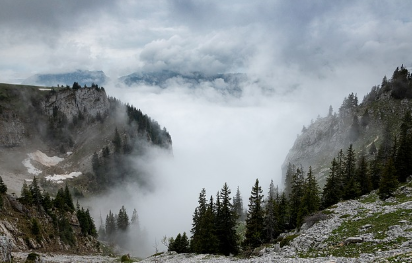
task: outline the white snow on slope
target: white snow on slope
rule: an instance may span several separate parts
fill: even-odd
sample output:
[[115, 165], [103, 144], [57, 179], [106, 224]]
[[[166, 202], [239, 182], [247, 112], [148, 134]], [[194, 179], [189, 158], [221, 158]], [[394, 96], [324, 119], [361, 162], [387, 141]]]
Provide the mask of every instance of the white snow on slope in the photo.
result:
[[30, 158], [31, 159], [40, 163], [43, 165], [48, 167], [57, 165], [59, 163], [65, 159], [56, 156], [52, 157], [49, 157], [45, 154], [38, 150], [37, 151], [33, 153], [29, 153], [28, 155]]
[[79, 176], [83, 174], [80, 172], [73, 172], [69, 174], [55, 175], [51, 175], [44, 177], [47, 179], [45, 180], [52, 181], [58, 183], [63, 183], [63, 181], [67, 179], [71, 179]]
[[26, 159], [22, 161], [22, 164], [27, 168], [28, 172], [28, 173], [36, 175], [40, 174], [42, 171], [34, 167], [31, 163], [30, 158], [26, 158]]
[[28, 154], [28, 158], [22, 161], [22, 163], [27, 169], [29, 174], [37, 175], [41, 173], [42, 171], [34, 167], [31, 162], [33, 160], [38, 162], [47, 167], [54, 166], [64, 160], [65, 159], [56, 156], [52, 157], [50, 157], [38, 150], [36, 152], [30, 153]]

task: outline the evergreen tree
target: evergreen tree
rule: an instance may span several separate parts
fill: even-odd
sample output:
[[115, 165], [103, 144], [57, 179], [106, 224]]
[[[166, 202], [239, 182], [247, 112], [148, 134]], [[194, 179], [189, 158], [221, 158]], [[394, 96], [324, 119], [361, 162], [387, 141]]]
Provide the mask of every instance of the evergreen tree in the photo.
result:
[[121, 138], [117, 128], [115, 130], [115, 134], [114, 138], [112, 142], [113, 142], [115, 148], [115, 152], [118, 153], [120, 153], [120, 149], [122, 148], [121, 145]]
[[246, 222], [246, 232], [245, 236], [244, 245], [246, 247], [254, 248], [259, 246], [263, 243], [265, 238], [264, 229], [264, 220], [263, 199], [262, 190], [259, 185], [259, 181], [257, 178], [254, 186], [253, 186], [249, 200], [248, 212]]
[[24, 181], [23, 184], [21, 192], [21, 197], [20, 199], [22, 203], [30, 205], [34, 202], [33, 201], [32, 195], [30, 191], [28, 186], [27, 185], [26, 181]]
[[7, 191], [7, 187], [4, 182], [1, 176], [0, 177], [0, 194], [5, 194]]
[[117, 229], [121, 230], [122, 231], [126, 231], [128, 229], [129, 223], [129, 219], [125, 207], [124, 209], [124, 205], [119, 211], [119, 212], [117, 220]]
[[240, 221], [244, 221], [245, 219], [245, 214], [243, 208], [243, 201], [240, 192], [239, 187], [237, 187], [236, 195], [234, 196], [233, 201], [233, 207], [234, 211], [238, 216], [238, 220]]
[[334, 158], [331, 164], [331, 166], [328, 177], [327, 177], [325, 186], [324, 187], [322, 195], [322, 203], [321, 207], [326, 208], [339, 202], [342, 196], [342, 190], [340, 186], [340, 182], [338, 174], [338, 164], [335, 158]]
[[380, 181], [379, 188], [379, 197], [384, 200], [393, 195], [393, 193], [396, 189], [398, 185], [398, 182], [396, 174], [396, 169], [392, 160], [390, 158], [384, 168], [382, 176]]
[[403, 118], [401, 126], [400, 140], [398, 149], [394, 149], [398, 151], [397, 152], [395, 162], [396, 169], [399, 182], [405, 182], [408, 176], [412, 175], [412, 134], [407, 132], [411, 129], [412, 124], [412, 120], [410, 112], [408, 111]]
[[285, 192], [284, 191], [278, 199], [276, 209], [277, 210], [276, 213], [278, 220], [278, 224], [279, 234], [284, 232], [288, 227], [288, 224], [290, 220], [289, 215], [289, 206], [287, 197]]
[[299, 212], [300, 216], [297, 224], [299, 227], [302, 223], [305, 216], [312, 214], [320, 209], [320, 193], [318, 185], [316, 179], [313, 174], [312, 172], [312, 168], [310, 166], [309, 169], [304, 187], [304, 193], [302, 198], [301, 207], [300, 211]]
[[206, 190], [203, 188], [200, 193], [198, 203], [199, 203], [198, 207], [195, 208], [195, 211], [193, 216], [193, 220], [191, 232], [192, 233], [191, 250], [195, 252], [196, 253], [202, 253], [205, 233], [206, 232], [203, 226], [203, 222], [207, 207], [206, 202]]
[[116, 232], [116, 223], [114, 215], [110, 210], [109, 213], [106, 218], [106, 223], [105, 225], [106, 235], [109, 239], [110, 238], [114, 236]]
[[292, 228], [296, 228], [298, 225], [298, 216], [300, 211], [301, 205], [301, 200], [304, 193], [304, 184], [303, 175], [302, 171], [298, 168], [294, 174], [293, 176], [291, 194], [290, 192], [289, 199], [290, 216], [289, 219], [290, 219], [289, 226]]
[[37, 206], [38, 208], [41, 206], [42, 200], [42, 196], [40, 188], [38, 184], [37, 179], [38, 178], [34, 177], [32, 182], [30, 186], [30, 190], [33, 201], [33, 204]]
[[296, 167], [290, 163], [289, 162], [287, 169], [285, 177], [285, 189], [284, 191], [286, 195], [289, 195], [291, 192], [293, 177], [294, 173], [296, 169]]
[[368, 165], [365, 156], [361, 156], [358, 162], [358, 166], [356, 170], [356, 179], [360, 186], [360, 191], [362, 196], [363, 195], [369, 193], [372, 189], [372, 182], [370, 178], [370, 174], [368, 170]]
[[217, 236], [219, 241], [219, 253], [226, 255], [233, 254], [237, 254], [238, 250], [237, 244], [238, 238], [237, 234], [235, 229], [238, 215], [234, 213], [232, 205], [230, 196], [231, 192], [226, 182], [220, 192], [220, 205], [219, 210], [217, 214], [216, 221]]
[[69, 210], [70, 211], [74, 211], [74, 206], [72, 197], [70, 192], [68, 188], [68, 185], [66, 184], [64, 192], [64, 197], [65, 203]]
[[276, 212], [277, 212], [276, 207], [276, 200], [275, 200], [278, 195], [277, 191], [274, 186], [273, 180], [271, 180], [267, 199], [265, 205], [264, 225], [265, 235], [265, 240], [272, 243], [275, 238], [276, 238], [278, 233], [278, 229], [277, 228], [278, 224], [277, 220], [278, 220]]
[[355, 172], [356, 170], [356, 166], [355, 159], [356, 159], [352, 144], [351, 144], [348, 149], [345, 157], [345, 161], [344, 180], [345, 180], [344, 187], [343, 198], [347, 200], [352, 199], [359, 197], [361, 193], [360, 186], [357, 180], [356, 181], [356, 176]]

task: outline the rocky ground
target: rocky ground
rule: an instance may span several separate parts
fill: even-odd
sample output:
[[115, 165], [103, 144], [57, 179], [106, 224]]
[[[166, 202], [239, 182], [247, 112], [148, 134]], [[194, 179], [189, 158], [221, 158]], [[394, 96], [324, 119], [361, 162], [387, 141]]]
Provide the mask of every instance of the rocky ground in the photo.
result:
[[[257, 249], [251, 258], [228, 257], [211, 255], [179, 254], [172, 252], [163, 253], [140, 261], [145, 263], [154, 262], [181, 262], [185, 263], [196, 262], [224, 263], [229, 262], [288, 262], [292, 263], [308, 262], [323, 263], [370, 262], [412, 262], [412, 182], [399, 188], [394, 196], [384, 201], [379, 200], [378, 195], [374, 192], [359, 199], [342, 202], [306, 220], [300, 231], [291, 232], [282, 235], [284, 240], [290, 240], [281, 247], [279, 243]], [[100, 256], [89, 256], [41, 254], [43, 262], [120, 262], [119, 258]], [[13, 253], [14, 262], [23, 262], [29, 253]]]

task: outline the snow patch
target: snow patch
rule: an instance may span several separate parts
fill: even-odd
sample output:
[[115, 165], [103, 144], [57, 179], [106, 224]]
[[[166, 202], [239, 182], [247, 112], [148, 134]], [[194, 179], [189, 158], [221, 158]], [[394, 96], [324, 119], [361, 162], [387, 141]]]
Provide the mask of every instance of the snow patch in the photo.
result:
[[57, 175], [50, 175], [45, 177], [46, 180], [55, 182], [56, 183], [63, 183], [63, 181], [67, 179], [71, 179], [79, 176], [82, 175], [82, 172], [73, 172], [69, 174]]
[[28, 158], [24, 160], [23, 159], [22, 164], [27, 168], [28, 172], [28, 173], [36, 175], [40, 174], [42, 171], [34, 167], [31, 163], [31, 162], [30, 158]]
[[33, 153], [29, 153], [28, 155], [30, 159], [38, 162], [42, 164], [43, 165], [48, 167], [57, 165], [59, 163], [64, 160], [64, 158], [56, 157], [58, 156], [50, 157], [48, 156], [42, 152], [38, 150], [37, 151]]

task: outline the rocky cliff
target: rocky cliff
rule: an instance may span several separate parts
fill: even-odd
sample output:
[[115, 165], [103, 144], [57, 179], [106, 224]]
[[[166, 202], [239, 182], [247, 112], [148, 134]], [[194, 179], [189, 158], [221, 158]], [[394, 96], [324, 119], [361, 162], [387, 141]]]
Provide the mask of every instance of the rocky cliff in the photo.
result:
[[[352, 93], [345, 98], [341, 106], [337, 112], [334, 113], [331, 107], [328, 116], [324, 117], [319, 117], [308, 126], [303, 128], [301, 133], [290, 150], [282, 166], [283, 175], [285, 176], [289, 163], [296, 165], [298, 167], [302, 166], [305, 172], [311, 167], [322, 185], [331, 162], [341, 149], [345, 152], [348, 147], [352, 144], [356, 152], [366, 156], [368, 158], [373, 158], [373, 153], [370, 148], [377, 147], [378, 149], [384, 140], [385, 136], [390, 136], [392, 139], [399, 135], [401, 121], [406, 112], [412, 110], [412, 96], [406, 94], [398, 96], [400, 87], [408, 90], [412, 90], [412, 83], [409, 72], [406, 69], [402, 68], [394, 72], [393, 78], [387, 81], [385, 76], [382, 86], [374, 86], [369, 94], [359, 104], [356, 94]], [[402, 70], [406, 72], [400, 76], [396, 72]]]
[[[0, 84], [0, 161], [0, 175], [9, 186], [9, 193], [19, 194], [24, 181], [38, 176], [51, 193], [60, 183], [71, 181], [71, 186], [77, 189], [83, 194], [102, 190], [103, 184], [95, 182], [95, 171], [92, 166], [92, 158], [95, 152], [98, 157], [102, 157], [104, 148], [106, 169], [113, 174], [105, 176], [106, 186], [118, 180], [112, 177], [122, 173], [123, 179], [127, 178], [144, 183], [143, 177], [149, 176], [131, 164], [131, 156], [143, 155], [147, 148], [155, 145], [171, 151], [171, 138], [167, 131], [156, 122], [139, 110], [107, 96], [105, 90], [93, 84], [93, 87], [57, 88]], [[116, 162], [122, 162], [122, 165], [114, 165], [113, 153], [116, 153]], [[51, 165], [47, 160], [51, 158], [60, 161]], [[39, 153], [42, 158], [31, 158]], [[119, 174], [116, 168], [123, 169]]]
[[67, 117], [69, 121], [72, 121], [74, 117], [79, 115], [79, 112], [92, 117], [95, 117], [99, 114], [106, 114], [109, 109], [109, 102], [106, 94], [104, 89], [98, 88], [86, 88], [74, 89], [66, 88], [56, 92], [51, 92], [42, 103], [42, 107], [44, 107], [44, 110], [47, 115], [52, 116], [53, 112], [57, 110], [61, 112]]

